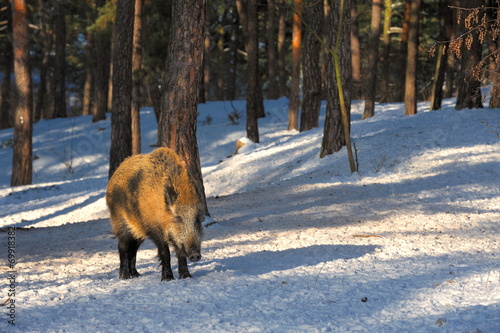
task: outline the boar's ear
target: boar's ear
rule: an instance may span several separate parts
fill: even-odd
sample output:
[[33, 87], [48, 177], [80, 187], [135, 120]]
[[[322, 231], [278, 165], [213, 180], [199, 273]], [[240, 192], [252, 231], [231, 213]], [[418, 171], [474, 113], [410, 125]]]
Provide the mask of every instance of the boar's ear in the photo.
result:
[[178, 194], [174, 189], [173, 187], [169, 185], [165, 185], [164, 190], [164, 198], [165, 202], [169, 207], [173, 206], [177, 198]]

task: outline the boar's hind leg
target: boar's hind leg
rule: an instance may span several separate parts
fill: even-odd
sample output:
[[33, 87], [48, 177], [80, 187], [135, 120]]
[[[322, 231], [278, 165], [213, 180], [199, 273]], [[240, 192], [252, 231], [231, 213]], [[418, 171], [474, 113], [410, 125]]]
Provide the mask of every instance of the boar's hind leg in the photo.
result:
[[186, 278], [192, 278], [192, 275], [190, 274], [188, 269], [186, 256], [180, 255], [177, 250], [178, 268], [179, 276], [181, 279]]
[[154, 233], [148, 235], [154, 242], [158, 249], [158, 256], [161, 263], [162, 269], [162, 276], [161, 281], [168, 280], [166, 281], [174, 280], [173, 271], [172, 273], [171, 264], [170, 252], [169, 248], [168, 243], [163, 240], [162, 237]]
[[136, 269], [136, 257], [137, 251], [143, 240], [136, 239], [130, 232], [126, 231], [121, 233], [118, 237], [118, 245], [120, 260], [120, 271], [119, 275], [120, 279], [128, 279], [140, 276], [140, 275]]

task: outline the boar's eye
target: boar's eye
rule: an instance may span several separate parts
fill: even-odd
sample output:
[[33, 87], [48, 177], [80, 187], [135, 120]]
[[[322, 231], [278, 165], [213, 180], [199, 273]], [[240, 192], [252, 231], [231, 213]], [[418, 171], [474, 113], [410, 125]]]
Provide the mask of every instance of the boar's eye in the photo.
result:
[[183, 221], [181, 217], [179, 216], [175, 216], [174, 221], [175, 223], [179, 224], [183, 223]]

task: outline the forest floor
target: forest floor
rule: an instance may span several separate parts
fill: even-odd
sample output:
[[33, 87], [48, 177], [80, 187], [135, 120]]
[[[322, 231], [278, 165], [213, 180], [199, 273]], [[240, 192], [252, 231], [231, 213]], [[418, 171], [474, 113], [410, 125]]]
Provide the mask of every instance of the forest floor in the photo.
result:
[[[496, 333], [500, 326], [500, 111], [495, 109], [453, 110], [453, 100], [446, 100], [443, 110], [428, 112], [428, 103], [420, 103], [418, 115], [405, 117], [403, 104], [377, 104], [375, 117], [361, 121], [362, 103], [353, 103], [352, 137], [356, 146], [360, 171], [351, 175], [345, 149], [322, 159], [318, 158], [322, 137], [322, 128], [302, 133], [287, 131], [288, 100], [265, 101], [267, 117], [259, 120], [261, 144], [249, 144], [231, 158], [236, 140], [245, 136], [244, 101], [206, 103], [199, 107], [198, 138], [211, 222], [205, 229], [201, 261], [190, 265], [192, 279], [161, 282], [155, 246], [147, 240], [138, 252], [139, 278], [119, 281], [117, 243], [112, 234], [104, 198], [107, 183], [110, 119], [92, 124], [89, 117], [41, 121], [34, 126], [34, 184], [10, 189], [10, 171], [12, 130], [0, 130], [0, 229], [0, 270], [3, 282], [0, 291], [0, 331], [41, 332], [456, 332]], [[156, 140], [156, 126], [153, 112], [148, 108], [141, 112], [143, 152], [150, 152]], [[8, 255], [9, 241], [15, 242], [15, 262], [9, 268]], [[229, 120], [237, 113], [240, 123]]]

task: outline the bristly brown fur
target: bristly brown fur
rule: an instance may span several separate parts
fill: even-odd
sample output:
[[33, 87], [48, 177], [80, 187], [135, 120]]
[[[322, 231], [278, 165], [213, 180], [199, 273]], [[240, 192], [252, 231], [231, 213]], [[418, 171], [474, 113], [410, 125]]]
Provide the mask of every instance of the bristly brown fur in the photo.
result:
[[[106, 199], [110, 212], [110, 217], [113, 230], [119, 241], [120, 257], [127, 263], [122, 263], [120, 277], [128, 278], [127, 272], [122, 276], [122, 266], [130, 265], [124, 252], [130, 252], [130, 246], [136, 247], [146, 238], [151, 238], [159, 248], [159, 253], [162, 258], [162, 264], [166, 265], [168, 245], [174, 247], [180, 261], [185, 260], [189, 253], [199, 251], [201, 239], [200, 203], [193, 184], [184, 165], [178, 155], [168, 148], [159, 148], [149, 154], [135, 155], [127, 158], [114, 173], [108, 185]], [[128, 254], [134, 267], [130, 266], [131, 278], [135, 270], [135, 252]], [[190, 276], [186, 265], [182, 273], [186, 277]]]

